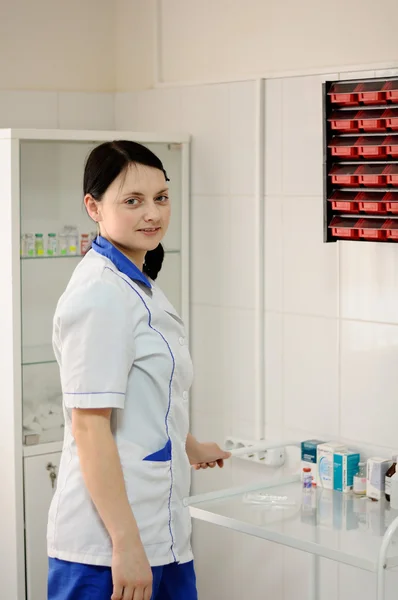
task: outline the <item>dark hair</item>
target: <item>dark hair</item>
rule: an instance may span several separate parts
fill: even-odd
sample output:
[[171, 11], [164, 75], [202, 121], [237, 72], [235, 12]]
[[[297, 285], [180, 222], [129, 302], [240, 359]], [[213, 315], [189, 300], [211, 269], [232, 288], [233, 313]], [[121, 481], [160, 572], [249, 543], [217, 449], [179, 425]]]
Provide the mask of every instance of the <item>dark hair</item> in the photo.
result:
[[[131, 164], [140, 164], [161, 170], [164, 174], [166, 181], [170, 181], [160, 159], [148, 148], [136, 142], [124, 140], [119, 141], [106, 142], [93, 149], [87, 159], [84, 172], [83, 187], [84, 195], [90, 194], [95, 200], [100, 201], [104, 193], [116, 178]], [[155, 281], [162, 266], [165, 252], [161, 243], [157, 248], [146, 253], [143, 272]]]

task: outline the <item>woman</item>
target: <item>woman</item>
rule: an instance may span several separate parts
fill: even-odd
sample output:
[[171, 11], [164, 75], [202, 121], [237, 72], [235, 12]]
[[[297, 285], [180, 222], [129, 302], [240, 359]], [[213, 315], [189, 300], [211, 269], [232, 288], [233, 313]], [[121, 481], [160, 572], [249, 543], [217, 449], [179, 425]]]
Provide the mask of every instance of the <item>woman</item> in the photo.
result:
[[182, 320], [154, 282], [163, 262], [163, 249], [160, 243], [167, 230], [170, 217], [170, 204], [167, 175], [160, 160], [148, 148], [129, 141], [103, 143], [94, 149], [87, 160], [84, 177], [84, 202], [89, 215], [98, 225], [99, 234], [92, 248], [78, 266], [57, 306], [54, 322], [53, 344], [60, 371], [64, 402], [65, 436], [57, 487], [50, 509], [48, 531], [49, 574], [48, 600], [195, 600], [197, 596], [190, 540], [190, 516], [182, 501], [189, 493], [190, 465], [199, 468], [223, 466], [223, 460], [231, 456], [214, 443], [200, 444], [188, 431], [188, 393], [192, 379], [192, 367]]

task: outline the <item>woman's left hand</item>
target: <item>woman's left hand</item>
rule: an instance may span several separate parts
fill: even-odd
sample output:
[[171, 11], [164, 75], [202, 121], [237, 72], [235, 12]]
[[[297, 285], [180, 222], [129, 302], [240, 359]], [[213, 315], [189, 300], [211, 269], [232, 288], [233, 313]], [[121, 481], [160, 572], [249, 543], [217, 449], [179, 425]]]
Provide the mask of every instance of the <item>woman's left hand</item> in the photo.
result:
[[189, 456], [189, 459], [191, 464], [195, 470], [210, 468], [214, 468], [217, 464], [221, 469], [224, 465], [224, 460], [230, 458], [231, 454], [223, 450], [214, 442], [203, 443], [197, 442], [194, 454]]

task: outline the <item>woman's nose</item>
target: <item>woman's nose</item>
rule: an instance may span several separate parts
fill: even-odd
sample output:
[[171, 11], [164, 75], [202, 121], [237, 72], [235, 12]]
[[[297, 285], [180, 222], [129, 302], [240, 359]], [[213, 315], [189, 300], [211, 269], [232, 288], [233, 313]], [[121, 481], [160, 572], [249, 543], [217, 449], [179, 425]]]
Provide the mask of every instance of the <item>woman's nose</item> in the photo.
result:
[[160, 214], [158, 206], [154, 203], [151, 203], [146, 206], [146, 210], [144, 218], [147, 221], [158, 221], [160, 217]]

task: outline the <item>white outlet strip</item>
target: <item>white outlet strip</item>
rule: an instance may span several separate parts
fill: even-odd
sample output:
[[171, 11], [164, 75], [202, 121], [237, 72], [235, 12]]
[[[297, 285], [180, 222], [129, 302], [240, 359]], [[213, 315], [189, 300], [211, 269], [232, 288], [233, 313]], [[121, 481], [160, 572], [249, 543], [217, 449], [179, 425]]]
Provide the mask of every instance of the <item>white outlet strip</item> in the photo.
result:
[[249, 440], [232, 437], [228, 437], [225, 441], [225, 449], [231, 453], [233, 457], [235, 457], [271, 467], [281, 467], [285, 462], [285, 445], [293, 445], [291, 442], [267, 442], [264, 440]]

